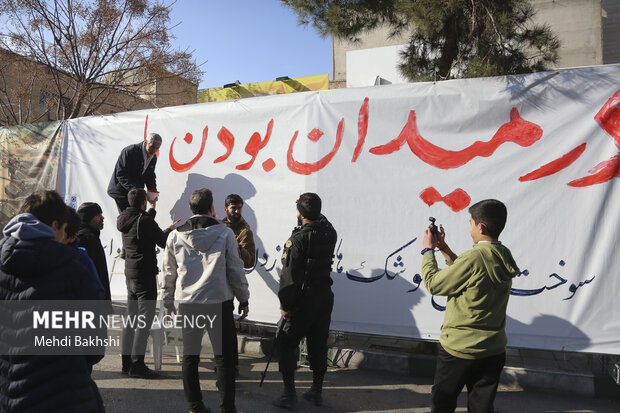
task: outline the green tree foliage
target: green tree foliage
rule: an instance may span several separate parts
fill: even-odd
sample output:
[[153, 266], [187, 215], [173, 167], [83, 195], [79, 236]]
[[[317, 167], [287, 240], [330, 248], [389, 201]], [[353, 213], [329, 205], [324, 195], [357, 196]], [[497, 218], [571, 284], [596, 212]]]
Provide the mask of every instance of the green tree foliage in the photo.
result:
[[538, 25], [533, 22], [534, 10], [529, 0], [282, 0], [283, 4], [294, 10], [298, 15], [300, 24], [311, 24], [323, 35], [329, 34], [356, 42], [360, 34], [381, 26], [389, 27], [392, 35], [411, 33], [408, 45], [401, 55], [400, 70], [410, 81], [517, 74], [545, 70], [558, 60], [557, 50], [560, 44], [547, 25]]
[[173, 50], [170, 44], [169, 12], [171, 4], [166, 5], [159, 0], [0, 0], [0, 124], [15, 124], [41, 121], [34, 115], [53, 111], [52, 119], [66, 119], [94, 114], [103, 106], [120, 106], [123, 101], [142, 98], [152, 92], [153, 80], [166, 76], [179, 76], [196, 84], [202, 74], [189, 51]]

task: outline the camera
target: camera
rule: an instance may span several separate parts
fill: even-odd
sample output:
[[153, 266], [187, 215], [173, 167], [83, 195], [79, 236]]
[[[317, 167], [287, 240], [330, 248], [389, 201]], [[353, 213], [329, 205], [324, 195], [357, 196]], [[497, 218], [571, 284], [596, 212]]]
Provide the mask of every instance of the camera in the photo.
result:
[[438, 228], [435, 224], [436, 219], [433, 217], [429, 217], [429, 220], [431, 223], [429, 227], [431, 232], [431, 234], [436, 235], [438, 232]]

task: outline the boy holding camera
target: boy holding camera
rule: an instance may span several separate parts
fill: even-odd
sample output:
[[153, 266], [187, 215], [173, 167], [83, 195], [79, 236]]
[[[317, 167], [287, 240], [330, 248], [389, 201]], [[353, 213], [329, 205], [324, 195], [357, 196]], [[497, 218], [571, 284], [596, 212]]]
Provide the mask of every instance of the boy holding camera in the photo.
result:
[[[505, 332], [506, 310], [511, 288], [512, 278], [518, 274], [519, 270], [509, 250], [499, 242], [498, 238], [506, 223], [507, 210], [504, 204], [498, 200], [491, 199], [477, 202], [469, 208], [470, 217], [470, 233], [475, 245], [468, 251], [457, 257], [445, 242], [445, 233], [442, 226], [438, 232], [433, 224], [425, 231], [422, 269], [423, 280], [430, 294], [448, 297], [445, 316], [441, 331], [436, 371], [432, 393], [432, 413], [454, 412], [458, 396], [465, 385], [468, 391], [468, 412], [493, 412], [493, 405], [500, 377], [505, 361], [505, 349], [507, 341]], [[440, 271], [434, 256], [435, 247], [439, 249], [446, 259], [448, 267]]]

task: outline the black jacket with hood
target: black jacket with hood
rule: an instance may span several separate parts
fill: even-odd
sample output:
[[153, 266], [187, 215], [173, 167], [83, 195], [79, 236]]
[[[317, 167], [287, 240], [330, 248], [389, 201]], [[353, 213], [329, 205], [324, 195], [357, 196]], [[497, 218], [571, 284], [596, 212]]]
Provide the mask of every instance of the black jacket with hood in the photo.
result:
[[[95, 281], [86, 268], [77, 263], [75, 249], [57, 242], [52, 228], [38, 221], [32, 214], [19, 214], [10, 220], [4, 228], [4, 237], [0, 242], [0, 300], [6, 302], [14, 300], [99, 300]], [[0, 412], [22, 413], [47, 412], [87, 413], [104, 412], [104, 407], [97, 387], [88, 370], [88, 365], [100, 360], [103, 356], [61, 355], [6, 355], [0, 355]], [[4, 327], [1, 334], [11, 334]]]
[[158, 273], [157, 260], [155, 247], [165, 248], [166, 240], [171, 230], [169, 229], [162, 230], [154, 220], [156, 212], [152, 207], [148, 212], [135, 207], [129, 207], [120, 214], [117, 219], [117, 228], [122, 234], [123, 246], [125, 250], [125, 273], [126, 277], [136, 279], [144, 277], [152, 277]]
[[98, 277], [105, 290], [105, 300], [111, 300], [111, 295], [107, 263], [104, 250], [100, 240], [100, 230], [93, 228], [88, 225], [83, 223], [80, 228], [78, 233], [79, 241], [79, 246], [84, 248], [95, 265]]

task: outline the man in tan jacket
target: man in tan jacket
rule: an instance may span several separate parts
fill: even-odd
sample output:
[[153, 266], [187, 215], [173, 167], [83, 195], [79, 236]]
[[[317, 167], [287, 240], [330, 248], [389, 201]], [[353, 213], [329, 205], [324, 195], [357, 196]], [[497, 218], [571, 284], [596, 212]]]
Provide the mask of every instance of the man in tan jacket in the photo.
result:
[[241, 215], [242, 209], [244, 203], [242, 198], [236, 194], [231, 194], [226, 197], [225, 202], [226, 217], [222, 220], [228, 227], [232, 229], [238, 243], [240, 256], [244, 264], [244, 268], [253, 268], [256, 262], [256, 251], [253, 237], [253, 233], [250, 227]]

